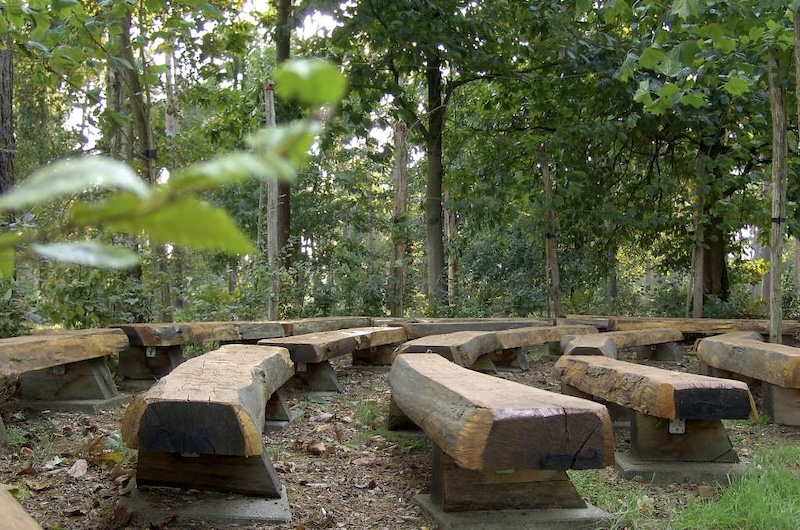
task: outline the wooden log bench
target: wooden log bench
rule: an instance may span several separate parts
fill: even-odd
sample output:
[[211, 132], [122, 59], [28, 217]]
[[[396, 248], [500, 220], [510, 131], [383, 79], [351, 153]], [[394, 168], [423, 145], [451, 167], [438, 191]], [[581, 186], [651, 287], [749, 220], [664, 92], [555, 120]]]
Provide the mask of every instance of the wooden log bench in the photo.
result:
[[107, 365], [107, 357], [118, 354], [122, 355], [128, 347], [128, 340], [122, 331], [115, 329], [64, 331], [0, 339], [0, 377], [20, 376], [22, 405], [37, 410], [66, 410], [93, 413], [125, 403], [131, 399], [129, 395], [119, 393]]
[[279, 338], [260, 340], [258, 345], [274, 346], [287, 348], [296, 367], [295, 382], [304, 388], [312, 391], [327, 392], [342, 392], [342, 387], [329, 361], [340, 356], [352, 354], [354, 363], [380, 362], [391, 363], [391, 353], [396, 345], [406, 340], [405, 330], [401, 327], [365, 327], [344, 329]]
[[[538, 389], [463, 368], [436, 354], [404, 354], [397, 356], [389, 374], [391, 396], [390, 425], [401, 425], [409, 420], [419, 426], [433, 443], [431, 495], [416, 499], [437, 518], [442, 528], [459, 528], [458, 518], [442, 517], [442, 513], [485, 510], [548, 510], [588, 509], [568, 478], [565, 470], [600, 468], [610, 465], [613, 452], [611, 424], [606, 408], [597, 403]], [[497, 528], [514, 528], [515, 524], [507, 512]]]
[[683, 340], [683, 335], [678, 329], [641, 329], [643, 330], [618, 331], [564, 338], [564, 355], [602, 355], [616, 359], [620, 350], [631, 348], [636, 348], [636, 359], [642, 359], [673, 362], [680, 362], [682, 358], [682, 352], [676, 343]]
[[792, 426], [800, 426], [800, 348], [765, 342], [759, 332], [733, 332], [702, 339], [697, 343], [697, 355], [701, 370], [720, 377], [746, 378], [751, 382], [759, 382], [763, 389], [763, 410], [775, 423]]
[[195, 322], [127, 324], [115, 326], [121, 329], [127, 336], [130, 343], [130, 349], [120, 355], [117, 376], [129, 383], [141, 382], [141, 386], [147, 388], [155, 381], [169, 373], [184, 360], [184, 346], [188, 344], [216, 342], [221, 344], [232, 343], [254, 343], [264, 338], [285, 336], [283, 326], [278, 322], [265, 322], [227, 321], [225, 322]]
[[380, 323], [391, 326], [402, 326], [406, 331], [408, 339], [411, 340], [432, 335], [439, 335], [467, 331], [495, 331], [542, 326], [552, 326], [554, 322], [550, 319], [493, 318], [463, 319], [443, 319], [373, 319], [373, 325]]
[[723, 482], [730, 473], [741, 471], [741, 466], [734, 466], [739, 460], [721, 420], [726, 419], [746, 419], [756, 417], [755, 406], [747, 385], [740, 382], [672, 371], [599, 356], [564, 356], [555, 363], [554, 372], [561, 381], [564, 393], [581, 397], [597, 399], [623, 407], [631, 412], [630, 454], [619, 453], [615, 456], [617, 467], [625, 477], [642, 476], [651, 481], [715, 480]]
[[4, 488], [0, 487], [0, 513], [2, 516], [2, 528], [6, 530], [42, 530], [42, 528], [17, 502]]
[[494, 373], [497, 365], [525, 369], [529, 368], [527, 358], [523, 349], [528, 347], [550, 343], [558, 343], [564, 335], [573, 336], [584, 334], [597, 334], [597, 329], [591, 326], [544, 326], [534, 327], [516, 328], [498, 331], [464, 331], [428, 336], [411, 340], [401, 345], [396, 351], [396, 355], [407, 353], [436, 353], [461, 366]]
[[138, 450], [136, 478], [138, 486], [164, 486], [277, 498], [281, 496], [281, 486], [263, 443], [262, 436], [269, 399], [295, 372], [287, 349], [252, 345], [225, 345], [216, 350], [184, 362], [144, 393], [137, 395], [126, 411], [122, 421], [122, 436], [128, 447]]
[[368, 317], [357, 316], [355, 317], [318, 317], [298, 319], [284, 320], [280, 321], [285, 336], [290, 336], [324, 332], [352, 328], [356, 328], [373, 327], [372, 319]]

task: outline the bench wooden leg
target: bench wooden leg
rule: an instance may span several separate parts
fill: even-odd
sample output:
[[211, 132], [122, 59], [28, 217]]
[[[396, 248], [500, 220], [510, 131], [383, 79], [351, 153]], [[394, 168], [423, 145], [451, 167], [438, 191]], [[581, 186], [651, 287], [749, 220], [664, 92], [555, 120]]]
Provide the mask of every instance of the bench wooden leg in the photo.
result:
[[119, 354], [119, 364], [117, 372], [120, 378], [136, 380], [148, 380], [153, 381], [165, 376], [184, 361], [183, 349], [180, 345], [164, 347], [153, 347], [133, 346]]
[[420, 429], [400, 408], [396, 403], [393, 397], [391, 397], [389, 405], [389, 411], [387, 417], [387, 427], [391, 430], [416, 430]]
[[563, 470], [530, 470], [498, 473], [492, 472], [479, 472], [458, 467], [450, 457], [434, 446], [432, 460], [432, 482], [431, 497], [433, 502], [447, 512], [486, 510], [521, 509], [550, 509], [585, 508], [586, 504], [576, 490]]
[[276, 472], [265, 450], [261, 455], [251, 457], [201, 454], [183, 456], [179, 454], [154, 452], [140, 449], [138, 455], [136, 478], [138, 486], [172, 487], [276, 498], [280, 497], [281, 485]]
[[636, 360], [649, 360], [665, 362], [680, 362], [683, 358], [683, 354], [679, 346], [675, 342], [663, 343], [636, 347]]
[[788, 388], [778, 386], [767, 383], [763, 383], [764, 395], [764, 412], [772, 419], [774, 423], [790, 426], [800, 426], [800, 389]]
[[391, 366], [393, 354], [397, 345], [384, 345], [362, 350], [355, 350], [352, 354], [352, 366]]
[[293, 411], [289, 406], [284, 389], [277, 389], [269, 399], [266, 404], [265, 421], [270, 422], [287, 422], [291, 423], [301, 416], [303, 412], [296, 410]]
[[707, 462], [733, 463], [738, 462], [738, 456], [734, 450], [721, 420], [686, 420], [675, 422], [670, 427], [670, 420], [646, 415], [636, 412], [632, 417], [630, 451], [634, 457], [644, 461]]
[[316, 363], [295, 363], [296, 370], [294, 378], [305, 390], [323, 392], [334, 392], [341, 393], [343, 389], [334, 370], [329, 361], [323, 361]]
[[565, 383], [561, 384], [561, 394], [568, 395], [594, 401], [607, 407], [614, 429], [626, 429], [630, 428], [631, 417], [632, 413], [631, 409], [626, 408], [613, 402], [605, 401]]
[[499, 350], [490, 354], [490, 358], [499, 370], [505, 369], [520, 370], [526, 371], [530, 369], [530, 366], [526, 355], [521, 348], [511, 348], [513, 349]]

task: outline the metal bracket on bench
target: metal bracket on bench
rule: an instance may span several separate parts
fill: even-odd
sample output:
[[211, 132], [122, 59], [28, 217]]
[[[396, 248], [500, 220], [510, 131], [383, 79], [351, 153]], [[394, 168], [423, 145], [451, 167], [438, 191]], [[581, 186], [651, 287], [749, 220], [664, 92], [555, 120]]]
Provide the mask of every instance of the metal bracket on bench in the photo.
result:
[[686, 423], [684, 419], [676, 418], [670, 420], [668, 430], [670, 434], [686, 434]]
[[157, 352], [155, 348], [156, 347], [147, 347], [145, 351], [145, 357], [148, 358], [154, 358], [157, 356]]
[[52, 375], [65, 375], [66, 373], [66, 365], [60, 365], [52, 367], [51, 371]]

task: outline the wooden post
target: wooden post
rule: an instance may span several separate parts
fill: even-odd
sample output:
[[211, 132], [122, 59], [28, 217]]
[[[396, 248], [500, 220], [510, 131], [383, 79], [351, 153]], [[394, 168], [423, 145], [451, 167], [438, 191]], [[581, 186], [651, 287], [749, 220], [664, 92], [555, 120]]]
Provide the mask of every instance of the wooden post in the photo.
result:
[[392, 221], [394, 229], [393, 237], [394, 241], [393, 261], [391, 266], [393, 279], [393, 296], [389, 303], [389, 308], [392, 316], [402, 317], [404, 313], [404, 303], [406, 267], [404, 263], [407, 242], [406, 229], [403, 223], [407, 209], [408, 191], [408, 154], [405, 141], [406, 128], [404, 124], [398, 123], [394, 127], [395, 143], [395, 163], [393, 173], [393, 177], [395, 192], [395, 203]]
[[540, 148], [542, 172], [547, 210], [545, 222], [545, 239], [547, 264], [549, 275], [553, 312], [555, 317], [558, 318], [563, 316], [560, 291], [560, 277], [559, 273], [555, 239], [556, 226], [555, 214], [553, 202], [553, 194], [552, 183], [546, 151], [546, 147], [543, 144]]
[[[279, 239], [278, 224], [278, 184], [276, 179], [272, 178], [266, 182], [267, 244], [267, 263], [269, 270], [269, 279], [270, 297], [267, 309], [267, 319], [272, 320], [278, 320], [279, 316], [278, 307], [279, 302], [280, 280], [278, 272], [279, 265], [278, 260]], [[271, 83], [264, 83], [263, 88], [266, 122], [267, 127], [275, 127], [274, 88]]]
[[768, 61], [768, 77], [773, 140], [772, 145], [772, 204], [770, 245], [771, 267], [770, 312], [770, 342], [780, 343], [782, 336], [782, 314], [781, 258], [784, 235], [785, 210], [786, 194], [786, 183], [788, 168], [788, 148], [786, 132], [786, 118], [785, 107], [786, 89], [779, 85], [777, 59], [771, 54]]

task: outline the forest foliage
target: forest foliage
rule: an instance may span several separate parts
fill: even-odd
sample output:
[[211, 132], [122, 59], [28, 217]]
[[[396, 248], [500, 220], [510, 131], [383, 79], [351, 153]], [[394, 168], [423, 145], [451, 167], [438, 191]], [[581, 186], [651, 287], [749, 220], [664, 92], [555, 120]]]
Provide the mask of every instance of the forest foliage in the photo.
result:
[[[544, 248], [547, 237], [555, 237], [564, 312], [681, 316], [689, 315], [698, 247], [701, 251], [704, 316], [765, 317], [765, 277], [769, 282], [770, 178], [774, 155], [769, 76], [772, 71], [788, 122], [788, 181], [784, 229], [787, 237], [798, 233], [798, 138], [795, 8], [779, 1], [563, 2], [423, 0], [338, 2], [307, 0], [290, 3], [291, 57], [301, 59], [278, 72], [276, 54], [279, 2], [111, 0], [100, 2], [6, 1], [0, 11], [0, 47], [13, 66], [13, 94], [0, 95], [14, 109], [13, 190], [0, 195], [0, 209], [7, 217], [0, 238], [0, 327], [7, 336], [32, 325], [87, 327], [139, 320], [264, 319], [266, 306], [277, 299], [282, 317], [389, 313], [395, 294], [393, 269], [403, 266], [405, 315], [472, 316], [551, 315], [553, 296]], [[264, 258], [265, 204], [261, 181], [272, 178], [291, 179], [290, 243], [278, 268]], [[409, 210], [395, 216], [395, 125], [407, 128]], [[794, 251], [788, 246], [781, 256], [784, 316], [800, 315]], [[278, 129], [264, 129], [264, 85], [275, 83]], [[545, 163], [553, 178], [553, 196], [545, 197], [542, 170]], [[544, 225], [549, 208], [556, 214], [554, 234]], [[406, 248], [400, 261], [392, 254], [398, 240]], [[280, 275], [280, 292], [271, 289], [273, 274]]]

